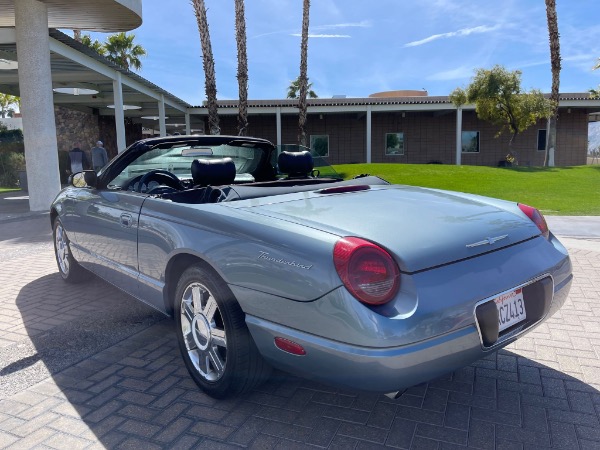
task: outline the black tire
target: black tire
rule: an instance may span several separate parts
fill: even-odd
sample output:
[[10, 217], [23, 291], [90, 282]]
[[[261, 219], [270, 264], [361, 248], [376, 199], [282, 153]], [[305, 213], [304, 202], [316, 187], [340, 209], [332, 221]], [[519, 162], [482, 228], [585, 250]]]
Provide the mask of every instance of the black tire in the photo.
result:
[[211, 270], [200, 263], [188, 268], [179, 279], [174, 297], [174, 309], [177, 339], [184, 361], [191, 376], [198, 386], [211, 397], [218, 398], [232, 397], [249, 391], [267, 379], [271, 371], [270, 366], [262, 358], [246, 326], [244, 314], [233, 294], [224, 282]]
[[79, 264], [73, 257], [70, 247], [70, 242], [66, 232], [59, 218], [54, 220], [53, 231], [53, 238], [55, 254], [55, 257], [60, 274], [63, 280], [69, 283], [79, 283], [88, 280], [90, 277], [90, 273], [82, 267]]

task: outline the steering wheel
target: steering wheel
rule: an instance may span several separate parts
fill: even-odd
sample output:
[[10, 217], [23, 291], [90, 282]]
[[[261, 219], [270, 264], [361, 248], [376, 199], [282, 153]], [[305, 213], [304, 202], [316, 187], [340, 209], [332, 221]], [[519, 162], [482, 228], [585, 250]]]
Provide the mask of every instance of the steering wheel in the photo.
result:
[[183, 185], [177, 176], [170, 172], [165, 170], [159, 169], [155, 169], [157, 170], [152, 170], [143, 175], [139, 182], [136, 190], [138, 193], [142, 193], [143, 186], [145, 186], [150, 180], [154, 178], [163, 185], [165, 185], [180, 191], [184, 189]]

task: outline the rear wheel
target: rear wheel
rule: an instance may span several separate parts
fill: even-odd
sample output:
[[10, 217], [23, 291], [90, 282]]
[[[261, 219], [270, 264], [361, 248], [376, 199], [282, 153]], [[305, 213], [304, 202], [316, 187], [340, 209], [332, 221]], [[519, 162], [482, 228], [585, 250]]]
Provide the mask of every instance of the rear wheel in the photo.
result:
[[70, 242], [66, 232], [59, 218], [57, 218], [54, 223], [53, 232], [55, 255], [60, 275], [67, 282], [72, 283], [76, 283], [84, 281], [90, 277], [90, 273], [81, 267], [73, 256], [70, 247]]
[[209, 395], [216, 398], [223, 398], [249, 391], [264, 381], [270, 373], [270, 368], [262, 358], [251, 337], [244, 319], [244, 314], [230, 290], [223, 281], [202, 265], [198, 264], [187, 269], [182, 275], [178, 283], [175, 296], [175, 311], [176, 331], [181, 352], [187, 368], [195, 382]]

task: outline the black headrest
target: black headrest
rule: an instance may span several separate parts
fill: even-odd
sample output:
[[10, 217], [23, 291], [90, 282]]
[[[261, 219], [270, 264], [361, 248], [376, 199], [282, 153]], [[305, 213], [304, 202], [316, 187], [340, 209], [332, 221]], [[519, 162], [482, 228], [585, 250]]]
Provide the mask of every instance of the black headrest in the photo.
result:
[[234, 183], [236, 172], [235, 164], [232, 159], [228, 157], [227, 158], [217, 159], [199, 159], [192, 161], [191, 170], [194, 186], [218, 186], [230, 184]]
[[309, 151], [293, 152], [282, 151], [278, 157], [278, 165], [280, 173], [284, 173], [290, 176], [307, 176], [313, 171], [313, 159]]

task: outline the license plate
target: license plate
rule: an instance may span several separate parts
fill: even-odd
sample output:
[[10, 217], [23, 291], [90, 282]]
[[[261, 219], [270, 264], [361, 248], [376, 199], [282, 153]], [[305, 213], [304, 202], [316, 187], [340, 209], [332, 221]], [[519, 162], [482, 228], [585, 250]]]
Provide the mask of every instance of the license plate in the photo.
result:
[[517, 289], [517, 290], [504, 294], [494, 299], [498, 310], [499, 330], [500, 332], [526, 319], [526, 312], [524, 302], [522, 289]]

